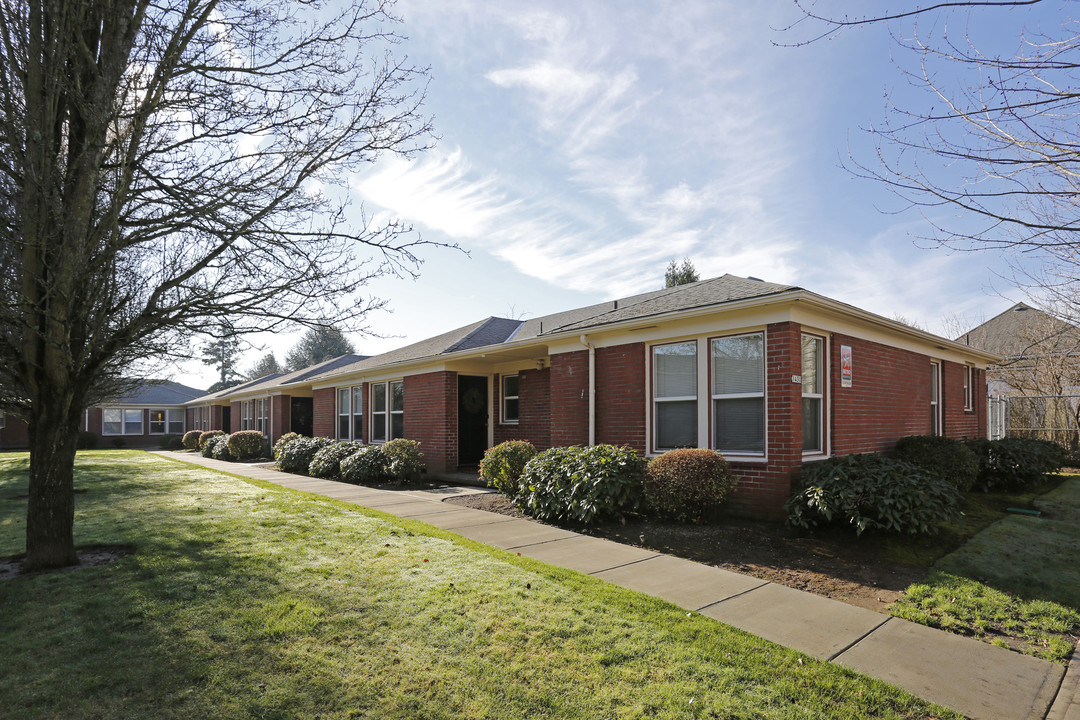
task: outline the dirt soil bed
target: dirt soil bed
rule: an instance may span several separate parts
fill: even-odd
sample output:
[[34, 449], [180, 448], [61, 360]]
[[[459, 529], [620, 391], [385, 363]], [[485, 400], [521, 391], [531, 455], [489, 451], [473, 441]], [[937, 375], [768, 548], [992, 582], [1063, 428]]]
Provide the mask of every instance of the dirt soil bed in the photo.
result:
[[[691, 526], [636, 517], [625, 524], [610, 524], [576, 531], [677, 556], [806, 591], [883, 613], [910, 584], [925, 579], [927, 572], [924, 568], [910, 567], [885, 559], [874, 543], [854, 543], [851, 534], [840, 531], [819, 532], [812, 535], [795, 532], [781, 523], [758, 522], [728, 518], [709, 525]], [[502, 514], [524, 517], [504, 495], [490, 493], [451, 498], [447, 502]]]

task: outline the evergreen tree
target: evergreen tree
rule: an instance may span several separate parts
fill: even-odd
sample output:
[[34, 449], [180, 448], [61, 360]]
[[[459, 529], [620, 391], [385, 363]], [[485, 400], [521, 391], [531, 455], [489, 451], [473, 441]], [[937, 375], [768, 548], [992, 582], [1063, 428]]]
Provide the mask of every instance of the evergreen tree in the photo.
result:
[[670, 261], [665, 274], [665, 287], [670, 288], [679, 285], [687, 284], [700, 281], [700, 277], [695, 267], [688, 258], [684, 258], [681, 264], [674, 259]]
[[244, 373], [244, 377], [249, 380], [253, 380], [273, 374], [279, 374], [283, 372], [272, 351], [261, 358], [249, 369]]
[[327, 325], [312, 327], [303, 336], [289, 351], [286, 356], [286, 371], [291, 372], [346, 354], [355, 353], [354, 348], [339, 328]]
[[202, 349], [203, 355], [201, 359], [203, 364], [214, 368], [219, 377], [218, 383], [223, 384], [240, 378], [237, 368], [238, 355], [241, 342], [234, 336], [219, 337], [205, 344]]

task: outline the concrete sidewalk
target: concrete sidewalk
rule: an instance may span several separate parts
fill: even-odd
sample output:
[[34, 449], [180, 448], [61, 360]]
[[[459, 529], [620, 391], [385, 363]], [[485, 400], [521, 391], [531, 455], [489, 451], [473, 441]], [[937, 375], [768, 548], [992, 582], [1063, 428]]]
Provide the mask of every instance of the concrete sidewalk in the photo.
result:
[[586, 574], [663, 599], [777, 643], [890, 682], [922, 698], [951, 708], [977, 720], [1080, 720], [1080, 657], [1075, 653], [1068, 673], [1059, 665], [801, 591], [697, 563], [535, 522], [442, 503], [449, 496], [479, 492], [477, 488], [390, 491], [284, 473], [267, 468], [212, 460], [190, 453], [161, 451], [163, 456], [369, 507], [403, 518], [415, 519], [483, 543]]

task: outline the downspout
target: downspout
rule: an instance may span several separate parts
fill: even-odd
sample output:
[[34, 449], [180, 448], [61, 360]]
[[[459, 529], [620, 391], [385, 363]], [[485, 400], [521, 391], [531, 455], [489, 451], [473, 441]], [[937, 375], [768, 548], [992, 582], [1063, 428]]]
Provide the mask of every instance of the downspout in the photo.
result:
[[588, 364], [589, 370], [589, 445], [592, 446], [596, 444], [596, 424], [595, 369], [595, 347], [587, 339], [587, 335], [582, 334], [579, 339], [582, 344], [589, 349], [589, 360]]

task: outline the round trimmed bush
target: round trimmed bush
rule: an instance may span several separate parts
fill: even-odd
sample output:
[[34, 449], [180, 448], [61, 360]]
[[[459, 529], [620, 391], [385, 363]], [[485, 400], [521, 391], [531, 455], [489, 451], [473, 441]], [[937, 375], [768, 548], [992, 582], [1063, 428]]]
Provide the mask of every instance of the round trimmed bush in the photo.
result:
[[159, 437], [159, 447], [166, 450], [177, 450], [183, 448], [181, 436], [174, 434], [164, 434]]
[[217, 460], [230, 461], [234, 459], [229, 446], [229, 436], [223, 434], [209, 439], [206, 446], [206, 450], [204, 450], [204, 456], [208, 452], [210, 457]]
[[398, 438], [384, 444], [383, 449], [388, 459], [387, 469], [393, 480], [405, 484], [418, 482], [426, 471], [426, 467], [422, 461], [423, 454], [420, 450], [420, 443], [414, 440]]
[[266, 445], [266, 437], [262, 432], [255, 430], [246, 430], [233, 433], [228, 436], [228, 447], [232, 456], [238, 460], [247, 460], [257, 458], [263, 455]]
[[521, 478], [522, 490], [516, 501], [522, 511], [542, 520], [559, 520], [589, 524], [608, 517], [621, 519], [625, 512], [637, 511], [642, 504], [642, 482], [646, 461], [631, 448], [611, 445], [597, 445], [588, 447], [575, 446], [549, 449], [528, 460]]
[[508, 440], [488, 449], [480, 463], [480, 477], [489, 487], [493, 487], [501, 493], [512, 499], [518, 496], [520, 489], [520, 478], [528, 461], [539, 453], [534, 445], [525, 440]]
[[994, 441], [982, 439], [971, 441], [967, 444], [975, 453], [979, 461], [979, 467], [976, 487], [985, 492], [1004, 490], [1020, 490], [1028, 486], [1040, 483], [1046, 474], [1060, 471], [1066, 457], [1065, 449], [1053, 442], [1029, 438], [1007, 437]]
[[199, 440], [199, 447], [201, 454], [205, 457], [212, 457], [208, 448], [208, 444], [211, 439], [226, 435], [222, 430], [212, 430], [201, 433]]
[[221, 430], [208, 430], [200, 433], [198, 443], [198, 448], [200, 451], [205, 449], [206, 443], [212, 438], [226, 434]]
[[190, 450], [199, 450], [199, 440], [202, 432], [198, 430], [191, 430], [184, 434], [182, 442], [184, 448]]
[[310, 462], [308, 472], [311, 476], [321, 478], [333, 478], [339, 475], [341, 461], [356, 453], [364, 446], [360, 443], [348, 441], [340, 441], [325, 446], [317, 451]]
[[354, 484], [380, 484], [389, 482], [392, 478], [388, 468], [390, 460], [382, 444], [363, 447], [357, 452], [342, 460], [340, 464], [341, 479], [346, 482]]
[[709, 449], [675, 449], [649, 461], [644, 480], [644, 493], [647, 506], [657, 514], [681, 522], [699, 523], [720, 506], [733, 490], [738, 479], [731, 474], [728, 462], [719, 454]]
[[938, 523], [954, 520], [959, 514], [960, 493], [953, 483], [910, 463], [873, 454], [858, 454], [828, 459], [822, 462], [804, 466], [803, 489], [785, 504], [790, 524], [810, 529], [821, 524], [841, 524], [853, 528], [858, 535], [869, 529], [911, 534], [928, 534], [936, 532]]
[[969, 492], [975, 484], [979, 468], [979, 460], [975, 453], [961, 441], [942, 436], [924, 435], [903, 437], [896, 443], [893, 458], [914, 464], [954, 484], [961, 493]]
[[317, 452], [327, 446], [338, 442], [332, 438], [318, 437], [314, 438], [302, 437], [287, 444], [279, 453], [277, 461], [280, 469], [286, 472], [300, 474], [307, 474], [312, 460]]
[[277, 460], [280, 452], [283, 448], [292, 442], [303, 437], [305, 437], [295, 432], [290, 432], [281, 436], [273, 446], [272, 451], [273, 458]]

